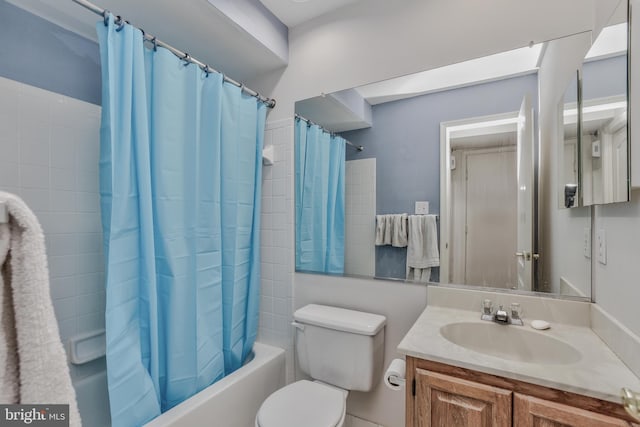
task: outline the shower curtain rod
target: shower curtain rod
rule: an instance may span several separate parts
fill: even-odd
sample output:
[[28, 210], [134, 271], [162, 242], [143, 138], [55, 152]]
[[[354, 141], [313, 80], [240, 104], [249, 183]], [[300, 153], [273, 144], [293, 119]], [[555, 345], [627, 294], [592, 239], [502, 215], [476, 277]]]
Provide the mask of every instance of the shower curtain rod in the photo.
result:
[[[316, 123], [296, 113], [295, 112], [295, 117], [301, 120], [306, 122], [311, 125], [315, 125], [325, 132], [330, 134], [331, 135], [337, 135], [336, 133], [328, 131], [324, 128]], [[345, 139], [346, 144], [350, 145], [358, 151], [363, 151], [364, 147], [361, 145], [357, 145]]]
[[[143, 40], [152, 42], [156, 46], [160, 46], [165, 48], [181, 59], [198, 65], [201, 69], [207, 73], [215, 72], [222, 75], [225, 82], [233, 84], [249, 95], [255, 97], [262, 102], [269, 108], [274, 108], [276, 104], [276, 100], [271, 98], [264, 97], [255, 91], [221, 73], [208, 65], [192, 57], [187, 53], [183, 52], [147, 33], [142, 29], [135, 27], [141, 30], [143, 35]], [[109, 11], [98, 6], [86, 0], [73, 0], [74, 2], [83, 7], [106, 19]], [[129, 22], [117, 15], [116, 23]]]

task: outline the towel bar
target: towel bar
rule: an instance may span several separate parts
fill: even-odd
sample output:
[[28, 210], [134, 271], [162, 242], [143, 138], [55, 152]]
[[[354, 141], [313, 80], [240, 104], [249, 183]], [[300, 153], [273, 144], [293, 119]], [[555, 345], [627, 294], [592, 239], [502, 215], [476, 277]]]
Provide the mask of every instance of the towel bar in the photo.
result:
[[5, 202], [0, 202], [0, 224], [9, 222], [8, 210]]

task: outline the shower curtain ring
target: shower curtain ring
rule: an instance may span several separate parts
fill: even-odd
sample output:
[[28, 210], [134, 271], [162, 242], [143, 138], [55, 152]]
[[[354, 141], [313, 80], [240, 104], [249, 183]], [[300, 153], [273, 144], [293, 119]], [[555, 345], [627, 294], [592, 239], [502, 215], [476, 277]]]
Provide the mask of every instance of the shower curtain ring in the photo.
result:
[[125, 20], [120, 17], [122, 16], [117, 16], [115, 23], [115, 24], [119, 26], [116, 29], [117, 32], [119, 32], [123, 29], [126, 22]]
[[109, 15], [110, 13], [109, 11], [105, 9], [103, 12], [103, 18], [105, 28], [107, 26], [108, 26]]
[[157, 37], [155, 36], [151, 39], [152, 45], [153, 43], [153, 49], [155, 53], [157, 50]]
[[190, 59], [190, 55], [187, 53], [185, 53], [184, 57], [182, 59], [184, 62], [183, 66], [187, 66], [189, 65], [191, 61]]
[[210, 67], [207, 65], [206, 64], [204, 68], [203, 66], [203, 70], [204, 72], [206, 77], [209, 77], [210, 71]]

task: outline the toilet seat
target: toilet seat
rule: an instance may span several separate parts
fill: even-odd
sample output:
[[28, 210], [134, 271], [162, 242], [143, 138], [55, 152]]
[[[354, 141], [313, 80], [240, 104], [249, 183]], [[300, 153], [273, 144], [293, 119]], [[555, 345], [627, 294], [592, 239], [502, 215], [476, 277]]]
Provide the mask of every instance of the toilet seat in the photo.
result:
[[258, 412], [256, 419], [256, 427], [337, 427], [342, 425], [346, 410], [346, 394], [343, 390], [316, 382], [302, 380], [293, 383], [271, 394], [263, 403]]

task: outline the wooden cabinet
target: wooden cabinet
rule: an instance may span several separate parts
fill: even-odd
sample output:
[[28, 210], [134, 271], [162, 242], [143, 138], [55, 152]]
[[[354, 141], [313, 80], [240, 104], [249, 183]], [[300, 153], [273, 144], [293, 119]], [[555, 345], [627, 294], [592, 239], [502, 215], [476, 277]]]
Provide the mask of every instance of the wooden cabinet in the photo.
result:
[[514, 396], [514, 426], [521, 427], [619, 427], [623, 426], [627, 427], [631, 424], [623, 420], [566, 405], [516, 393]]
[[453, 427], [457, 426], [498, 427], [510, 427], [512, 423], [512, 392], [510, 391], [420, 369], [417, 369], [415, 377], [416, 381], [416, 398], [422, 402], [416, 409], [418, 426], [423, 427]]
[[406, 427], [613, 427], [632, 426], [639, 427], [625, 411], [622, 405], [568, 392], [558, 390], [431, 361], [407, 357]]

